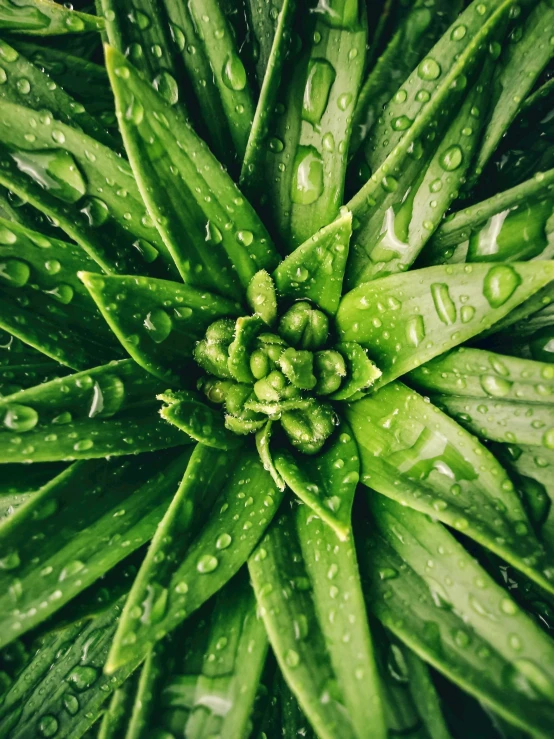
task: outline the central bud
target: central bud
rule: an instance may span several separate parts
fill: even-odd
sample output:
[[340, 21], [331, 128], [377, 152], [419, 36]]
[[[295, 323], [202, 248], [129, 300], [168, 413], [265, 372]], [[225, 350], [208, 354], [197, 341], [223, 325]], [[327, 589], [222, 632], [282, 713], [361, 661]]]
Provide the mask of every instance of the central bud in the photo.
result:
[[[257, 314], [237, 319], [221, 319], [210, 325], [203, 340], [196, 345], [195, 358], [206, 374], [199, 382], [199, 387], [211, 402], [224, 406], [226, 428], [238, 434], [255, 433], [263, 428], [268, 420], [278, 421], [293, 447], [307, 454], [317, 453], [335, 429], [336, 415], [329, 401], [340, 388], [347, 375], [347, 364], [340, 350], [329, 346], [329, 320], [326, 314], [305, 301], [294, 303], [277, 321], [276, 311], [266, 311], [259, 304]], [[276, 323], [275, 330], [268, 330]]]

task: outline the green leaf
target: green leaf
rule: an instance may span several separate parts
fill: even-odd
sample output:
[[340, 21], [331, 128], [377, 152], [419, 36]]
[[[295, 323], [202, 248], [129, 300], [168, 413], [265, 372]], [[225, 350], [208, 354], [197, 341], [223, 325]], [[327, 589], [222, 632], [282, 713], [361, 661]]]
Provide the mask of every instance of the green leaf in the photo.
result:
[[31, 736], [40, 736], [56, 728], [56, 739], [70, 739], [81, 736], [98, 718], [109, 695], [121, 685], [139, 664], [139, 658], [135, 659], [112, 676], [104, 675], [102, 670], [122, 606], [120, 600], [101, 616], [84, 624], [71, 624], [58, 630], [54, 628], [41, 639], [37, 649], [32, 651], [23, 669], [6, 695], [0, 708], [0, 734], [20, 739]]
[[275, 465], [277, 470], [291, 490], [327, 524], [332, 527], [340, 540], [345, 541], [349, 536], [351, 529], [351, 514], [355, 491], [360, 478], [360, 462], [356, 444], [347, 425], [343, 420], [338, 430], [319, 455], [312, 457], [283, 449], [274, 453]]
[[[4, 554], [0, 571], [0, 648], [40, 623], [152, 537], [170, 502], [184, 473], [190, 454], [190, 449], [183, 452], [158, 453], [134, 460], [112, 462], [100, 461], [77, 462], [44, 486], [11, 516], [1, 527]], [[37, 567], [35, 557], [39, 557], [41, 564]], [[109, 489], [109, 495], [101, 494]]]
[[54, 117], [66, 124], [80, 129], [93, 138], [112, 148], [117, 148], [117, 143], [87, 111], [83, 106], [75, 101], [62, 87], [54, 86], [49, 76], [29, 61], [18, 51], [3, 40], [0, 40], [0, 76], [6, 78], [4, 84], [0, 85], [0, 99], [29, 107], [37, 111], [48, 109]]
[[492, 112], [475, 165], [475, 176], [479, 175], [519, 111], [522, 102], [531, 91], [540, 74], [554, 55], [554, 46], [551, 42], [552, 32], [554, 25], [554, 7], [548, 0], [537, 2], [522, 25], [513, 29], [509, 43], [505, 45], [502, 55], [499, 60], [492, 86], [493, 102]]
[[267, 652], [267, 639], [262, 621], [257, 618], [253, 594], [244, 571], [219, 592], [205, 618], [192, 624], [193, 634], [188, 623], [153, 649], [153, 657], [147, 659], [142, 671], [141, 682], [133, 719], [143, 717], [142, 726], [134, 719], [126, 739], [150, 735], [171, 725], [173, 734], [198, 739], [207, 739], [214, 736], [242, 737], [248, 735], [250, 718]]
[[507, 474], [490, 452], [455, 422], [416, 393], [399, 383], [394, 383], [371, 396], [345, 407], [345, 415], [350, 424], [357, 442], [361, 463], [361, 482], [404, 505], [426, 513], [470, 537], [497, 554], [546, 589], [553, 591], [554, 571], [546, 564], [544, 550], [532, 531], [525, 511]]
[[367, 728], [371, 726], [372, 737], [387, 737], [380, 697], [380, 687], [358, 574], [355, 553], [351, 539], [340, 543], [333, 532], [314, 516], [308, 507], [302, 505], [296, 510], [290, 508], [276, 521], [249, 560], [249, 569], [260, 610], [272, 648], [285, 678], [318, 735], [323, 738], [367, 736]]
[[421, 264], [425, 266], [442, 263], [514, 261], [540, 258], [548, 259], [554, 251], [552, 246], [554, 227], [550, 224], [553, 213], [551, 192], [554, 187], [554, 170], [548, 170], [519, 185], [453, 214], [446, 219], [437, 231], [421, 256]]
[[264, 178], [263, 188], [256, 193], [260, 202], [267, 200], [275, 230], [279, 235], [285, 252], [289, 253], [338, 216], [343, 199], [344, 183], [352, 116], [359, 89], [365, 60], [367, 25], [365, 3], [355, 0], [348, 3], [345, 17], [326, 4], [318, 5], [318, 11], [310, 16], [306, 14], [299, 30], [304, 47], [291, 56], [290, 63], [283, 72], [278, 102], [285, 112], [273, 118], [264, 159], [259, 166]]
[[412, 273], [394, 275], [361, 285], [344, 296], [337, 315], [337, 327], [343, 340], [357, 342], [368, 349], [368, 353], [383, 373], [374, 386], [379, 387], [489, 328], [532, 295], [554, 279], [554, 262], [531, 263], [459, 265], [431, 267]]
[[439, 394], [477, 398], [500, 398], [521, 403], [554, 404], [554, 369], [548, 364], [507, 356], [484, 350], [462, 347], [439, 357], [409, 373], [409, 381], [419, 389], [431, 395]]
[[0, 151], [0, 183], [51, 218], [107, 272], [140, 273], [146, 271], [166, 277], [175, 273], [173, 263], [147, 214], [134, 181], [130, 165], [113, 151], [83, 133], [56, 120], [47, 112], [37, 113], [29, 108], [0, 101], [0, 112], [3, 124]]
[[[460, 100], [458, 113], [445, 126], [439, 123], [426, 138], [414, 145], [410, 162], [398, 179], [387, 176], [383, 179], [379, 207], [361, 211], [359, 207], [355, 210], [356, 225], [347, 277], [349, 284], [353, 286], [408, 269], [440, 223], [465, 180], [478, 144], [482, 126], [485, 120], [493, 62], [489, 59], [485, 61], [482, 70], [464, 99]], [[391, 127], [409, 128], [411, 121], [405, 115], [392, 120]], [[371, 152], [378, 146], [372, 141]], [[396, 96], [406, 94], [402, 88]]]
[[218, 451], [199, 445], [194, 451], [182, 484], [157, 531], [143, 565], [132, 587], [110, 654], [107, 667], [111, 673], [119, 666], [146, 654], [150, 646], [165, 636], [220, 589], [243, 565], [271, 520], [283, 497], [259, 462], [256, 452], [246, 449], [240, 454]]
[[285, 491], [285, 482], [277, 470], [273, 458], [270, 447], [270, 443], [272, 434], [272, 428], [274, 421], [268, 420], [266, 424], [255, 435], [256, 446], [260, 459], [265, 470], [269, 472], [275, 484], [279, 490]]
[[373, 385], [381, 376], [381, 372], [371, 360], [367, 357], [367, 351], [358, 344], [354, 342], [343, 342], [336, 345], [336, 349], [340, 352], [346, 362], [347, 374], [346, 379], [339, 389], [330, 395], [330, 398], [334, 400], [353, 400], [357, 398], [359, 394], [370, 389]]
[[5, 462], [33, 462], [99, 458], [106, 456], [117, 456], [189, 444], [187, 436], [160, 418], [155, 395], [165, 389], [165, 385], [141, 369], [131, 360], [123, 360], [45, 383], [0, 399], [0, 415], [3, 424], [0, 433], [0, 461]]
[[[362, 262], [348, 271], [347, 278], [352, 288], [362, 281], [365, 250], [372, 248], [381, 231], [383, 211], [390, 221], [384, 223], [385, 228], [392, 229], [391, 237], [397, 239], [389, 207], [399, 203], [421, 174], [421, 164], [418, 157], [434, 139], [467, 97], [464, 81], [471, 80], [480, 68], [486, 69], [489, 65], [483, 61], [489, 43], [496, 40], [496, 34], [504, 28], [513, 0], [493, 0], [485, 4], [474, 0], [456, 20], [408, 78], [380, 116], [366, 149], [366, 156], [370, 169], [366, 183], [347, 205], [360, 225], [360, 236], [356, 228], [353, 238], [351, 257], [359, 256]], [[446, 135], [451, 145], [444, 151], [440, 147], [437, 161], [431, 165], [433, 171], [443, 161], [448, 176], [460, 169], [464, 159], [456, 129], [459, 124], [465, 125], [460, 118], [452, 124], [452, 130]], [[424, 189], [420, 192], [422, 209], [426, 209], [430, 204], [429, 192]], [[423, 231], [416, 230], [420, 235], [420, 249], [425, 240]], [[411, 216], [408, 205], [404, 210], [406, 218]], [[469, 94], [479, 94], [476, 86]], [[473, 147], [465, 151], [467, 160]]]
[[[399, 18], [398, 26], [363, 83], [354, 113], [352, 139], [350, 143], [350, 156], [354, 155], [370, 133], [384, 107], [398, 90], [400, 86], [446, 29], [447, 25], [453, 22], [460, 10], [462, 3], [458, 0], [442, 0], [432, 9], [426, 6], [426, 0], [417, 0], [405, 9], [397, 11]], [[378, 39], [373, 39], [369, 53], [375, 55], [375, 44]], [[370, 17], [370, 29], [372, 25]]]
[[190, 369], [193, 349], [209, 325], [218, 318], [231, 315], [240, 315], [240, 305], [222, 297], [203, 292], [187, 285], [144, 277], [116, 276], [103, 276], [90, 273], [80, 273], [79, 277], [85, 285], [111, 329], [128, 353], [144, 369], [167, 382], [177, 381]]
[[272, 278], [264, 269], [255, 274], [248, 286], [246, 293], [246, 298], [249, 306], [253, 312], [258, 314], [266, 324], [270, 326], [274, 324], [278, 316], [277, 305], [277, 298], [275, 286]]
[[225, 426], [224, 417], [220, 410], [204, 403], [196, 393], [186, 391], [172, 392], [167, 391], [157, 397], [167, 404], [160, 409], [161, 416], [167, 421], [183, 431], [197, 441], [211, 448], [223, 450], [230, 450], [241, 446], [243, 442], [241, 438], [228, 430]]
[[65, 376], [70, 373], [70, 369], [62, 365], [52, 361], [45, 357], [44, 361], [33, 364], [20, 364], [16, 355], [12, 358], [13, 362], [5, 364], [0, 361], [0, 397], [7, 396], [32, 386]]
[[240, 174], [240, 186], [251, 200], [259, 199], [259, 188], [264, 186], [265, 174], [264, 170], [265, 156], [265, 149], [268, 145], [268, 137], [286, 58], [289, 53], [296, 9], [296, 0], [278, 0], [279, 10], [275, 21], [275, 5], [269, 6], [261, 0], [254, 0], [247, 4], [251, 14], [250, 25], [259, 49], [256, 64], [256, 68], [261, 88], [248, 139]]
[[99, 267], [76, 245], [50, 238], [12, 222], [0, 218], [0, 327], [10, 332], [48, 356], [76, 369], [93, 366], [121, 356], [122, 352], [89, 294], [77, 277], [78, 270], [96, 271]]
[[108, 709], [103, 714], [97, 736], [100, 739], [118, 739], [125, 734], [128, 721], [128, 717], [131, 711], [136, 693], [138, 672], [137, 670], [114, 692], [110, 701]]
[[554, 649], [551, 640], [465, 550], [445, 528], [422, 515], [375, 494], [369, 494], [372, 517], [371, 533], [363, 532], [363, 558], [368, 578], [368, 603], [381, 622], [422, 658], [511, 723], [541, 737], [549, 737], [554, 716], [554, 676], [550, 654]]
[[332, 315], [336, 314], [340, 301], [352, 227], [352, 214], [347, 211], [330, 224], [319, 231], [285, 258], [272, 274], [281, 297], [289, 299], [309, 299], [323, 310]]
[[64, 6], [50, 0], [0, 0], [0, 30], [21, 34], [29, 34], [35, 36], [48, 36], [81, 33], [100, 31], [104, 28], [104, 19], [96, 16], [71, 10]]
[[145, 79], [149, 81], [183, 121], [188, 119], [183, 87], [179, 83], [182, 79], [181, 70], [177, 63], [178, 50], [174, 40], [170, 40], [170, 28], [160, 2], [156, 0], [136, 0], [132, 3], [127, 0], [99, 0], [103, 15], [106, 19], [106, 36], [110, 45], [121, 53], [126, 55], [141, 73]]
[[185, 282], [197, 287], [240, 299], [254, 274], [261, 269], [271, 269], [276, 265], [277, 256], [266, 230], [254, 211], [206, 146], [188, 125], [182, 123], [173, 110], [137, 73], [120, 53], [108, 47], [106, 51], [107, 65], [116, 100], [119, 121], [127, 151], [142, 195]]
[[209, 61], [215, 83], [220, 96], [222, 106], [229, 128], [232, 141], [240, 161], [244, 156], [254, 114], [254, 105], [245, 68], [240, 58], [231, 29], [220, 5], [216, 0], [190, 0], [188, 4], [200, 40]]
[[234, 338], [228, 348], [228, 369], [234, 379], [240, 383], [252, 383], [255, 379], [250, 368], [250, 356], [257, 336], [264, 327], [264, 323], [259, 315], [249, 316], [237, 318]]

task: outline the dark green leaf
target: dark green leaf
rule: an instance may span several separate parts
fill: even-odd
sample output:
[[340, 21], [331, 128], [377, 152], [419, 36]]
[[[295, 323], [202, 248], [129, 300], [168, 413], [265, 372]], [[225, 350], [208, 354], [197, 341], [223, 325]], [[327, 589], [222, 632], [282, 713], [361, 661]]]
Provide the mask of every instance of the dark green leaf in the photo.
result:
[[[117, 462], [93, 461], [75, 463], [46, 485], [1, 526], [3, 553], [0, 571], [0, 646], [5, 645], [38, 624], [91, 584], [125, 557], [150, 539], [164, 515], [184, 473], [190, 454], [190, 450], [177, 454], [173, 452]], [[36, 563], [35, 556], [40, 559], [40, 567]]]
[[332, 316], [337, 312], [342, 292], [343, 281], [352, 230], [352, 215], [347, 210], [344, 214], [315, 234], [283, 260], [274, 272], [273, 276], [280, 296], [287, 299], [309, 299]]
[[249, 560], [250, 575], [270, 642], [284, 676], [318, 735], [325, 739], [338, 736], [351, 738], [367, 736], [367, 728], [371, 726], [372, 737], [387, 737], [380, 698], [380, 687], [358, 574], [355, 553], [351, 539], [339, 543], [334, 532], [319, 520], [306, 505], [295, 510], [291, 507], [276, 521]]
[[212, 322], [221, 317], [240, 314], [240, 305], [220, 296], [202, 292], [192, 287], [178, 283], [144, 277], [116, 276], [107, 276], [81, 272], [79, 275], [115, 335], [134, 360], [149, 372], [166, 381], [178, 382], [190, 369], [192, 353], [197, 341], [203, 336], [205, 330]]
[[255, 450], [245, 450], [241, 453], [216, 451], [198, 444], [193, 454], [182, 484], [155, 535], [145, 561], [130, 593], [109, 657], [108, 668], [111, 673], [119, 666], [146, 654], [150, 646], [170, 632], [221, 588], [243, 565], [271, 520], [283, 497], [261, 465]]
[[116, 106], [124, 140], [142, 195], [185, 282], [197, 287], [240, 299], [254, 274], [261, 269], [275, 267], [277, 255], [265, 228], [225, 171], [190, 127], [177, 118], [172, 108], [147, 84], [118, 52], [108, 47], [106, 54], [108, 70], [116, 98]]
[[274, 453], [275, 465], [277, 470], [291, 490], [326, 523], [330, 525], [342, 541], [346, 540], [351, 530], [351, 512], [355, 491], [360, 478], [360, 464], [356, 444], [352, 438], [348, 425], [343, 420], [339, 429], [319, 454], [313, 457], [283, 449]]
[[124, 737], [128, 722], [128, 717], [131, 712], [137, 689], [137, 683], [138, 671], [135, 671], [113, 694], [109, 706], [102, 718], [96, 739], [120, 739], [123, 735]]
[[368, 576], [368, 603], [381, 622], [425, 660], [510, 722], [541, 737], [549, 737], [554, 715], [554, 660], [548, 656], [554, 649], [550, 639], [488, 575], [445, 528], [424, 516], [373, 493], [369, 496], [374, 525], [362, 534], [364, 557]]
[[0, 219], [0, 326], [34, 347], [47, 356], [76, 369], [93, 366], [121, 356], [122, 352], [89, 294], [76, 275], [81, 270], [97, 271], [98, 267], [77, 245], [50, 238], [12, 222]]
[[490, 452], [456, 423], [416, 393], [395, 382], [373, 395], [346, 407], [345, 413], [357, 441], [361, 462], [361, 479], [364, 484], [404, 505], [426, 513], [470, 537], [497, 554], [546, 589], [553, 591], [554, 570], [546, 564], [544, 549], [534, 535], [523, 506], [507, 474]]
[[49, 0], [0, 0], [0, 30], [21, 34], [29, 34], [35, 36], [49, 36], [100, 31], [104, 28], [104, 22], [102, 18], [69, 9], [65, 6]]
[[131, 454], [189, 444], [190, 440], [185, 434], [161, 419], [155, 395], [165, 389], [165, 384], [142, 370], [131, 360], [123, 360], [51, 381], [0, 399], [0, 414], [3, 424], [0, 434], [0, 461], [5, 462], [34, 462], [85, 459]]
[[554, 261], [532, 263], [459, 265], [432, 267], [405, 274], [394, 275], [362, 285], [347, 294], [342, 300], [337, 316], [337, 325], [343, 340], [357, 342], [368, 349], [368, 353], [383, 373], [374, 386], [381, 386], [489, 328], [554, 278]]

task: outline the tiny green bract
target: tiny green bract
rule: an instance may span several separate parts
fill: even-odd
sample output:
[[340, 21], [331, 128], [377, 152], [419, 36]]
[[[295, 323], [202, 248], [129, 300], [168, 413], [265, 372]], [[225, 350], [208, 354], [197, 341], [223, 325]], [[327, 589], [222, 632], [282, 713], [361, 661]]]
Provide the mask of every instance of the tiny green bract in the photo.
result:
[[554, 732], [554, 27], [553, 0], [105, 0], [73, 6], [45, 0], [0, 0], [0, 738], [257, 739], [316, 737], [323, 739], [548, 739]]

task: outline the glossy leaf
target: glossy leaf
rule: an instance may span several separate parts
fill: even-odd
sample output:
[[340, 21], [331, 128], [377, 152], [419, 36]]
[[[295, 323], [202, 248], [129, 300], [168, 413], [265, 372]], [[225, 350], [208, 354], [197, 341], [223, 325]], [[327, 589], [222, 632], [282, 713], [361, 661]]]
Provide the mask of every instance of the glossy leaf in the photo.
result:
[[439, 357], [411, 372], [408, 380], [429, 395], [451, 395], [465, 397], [508, 400], [520, 403], [554, 404], [554, 370], [549, 364], [512, 357], [478, 349], [463, 347]]
[[331, 400], [354, 400], [360, 395], [371, 389], [374, 384], [381, 376], [381, 371], [368, 357], [365, 349], [355, 342], [342, 342], [336, 346], [345, 360], [347, 371], [346, 379], [339, 389], [330, 395]]
[[240, 160], [244, 157], [255, 109], [246, 71], [227, 20], [220, 4], [214, 0], [191, 0], [188, 4], [198, 34], [210, 64], [217, 89], [219, 93], [225, 117], [229, 127], [231, 139]]
[[[383, 216], [394, 202], [398, 201], [420, 175], [421, 165], [418, 159], [425, 134], [433, 141], [437, 128], [441, 129], [466, 97], [464, 81], [469, 79], [483, 63], [487, 45], [504, 26], [512, 4], [512, 0], [494, 0], [486, 4], [474, 0], [455, 21], [403, 84], [401, 89], [389, 103], [374, 130], [366, 152], [372, 151], [368, 163], [370, 170], [367, 181], [348, 204], [363, 231], [360, 236], [354, 232], [351, 258], [360, 257], [362, 263], [349, 268], [348, 280], [351, 287], [361, 283], [365, 250], [374, 246], [372, 235], [379, 235]], [[463, 154], [452, 123], [452, 145], [438, 157], [452, 173], [463, 163]], [[424, 207], [429, 202], [429, 193], [422, 193]], [[375, 223], [375, 218], [379, 219], [379, 211], [381, 223]]]
[[275, 267], [277, 256], [266, 230], [254, 211], [205, 145], [190, 128], [176, 117], [173, 110], [138, 74], [118, 52], [108, 47], [106, 54], [107, 64], [116, 100], [116, 106], [125, 144], [141, 193], [184, 280], [193, 286], [240, 299], [254, 274], [261, 269]]
[[286, 299], [309, 299], [322, 309], [331, 315], [335, 314], [339, 307], [352, 227], [352, 214], [347, 211], [329, 225], [323, 228], [296, 249], [283, 260], [274, 272], [273, 276], [280, 296]]
[[358, 444], [361, 463], [361, 482], [404, 505], [426, 513], [470, 537], [497, 554], [546, 589], [554, 591], [552, 568], [546, 563], [544, 550], [532, 531], [527, 515], [510, 479], [491, 453], [456, 423], [416, 393], [399, 383], [394, 383], [375, 394], [347, 407], [345, 413]]
[[64, 739], [82, 735], [99, 716], [110, 693], [117, 689], [138, 665], [139, 660], [135, 659], [112, 676], [104, 675], [102, 670], [123, 604], [119, 601], [102, 615], [92, 621], [67, 625], [59, 630], [53, 629], [43, 637], [36, 650], [29, 655], [29, 660], [6, 695], [0, 708], [0, 733], [19, 739], [29, 736], [41, 735], [56, 728], [56, 736]]
[[363, 558], [368, 577], [368, 603], [381, 622], [419, 655], [468, 692], [474, 695], [511, 723], [542, 737], [549, 736], [554, 710], [554, 682], [549, 655], [553, 648], [551, 641], [508, 594], [506, 590], [497, 585], [446, 529], [422, 515], [372, 493], [369, 497], [373, 517], [372, 533], [364, 536]]
[[83, 130], [87, 134], [108, 146], [116, 149], [117, 143], [90, 114], [63, 89], [53, 83], [49, 76], [38, 68], [13, 47], [4, 40], [0, 40], [0, 76], [6, 77], [4, 84], [0, 86], [0, 99], [13, 103], [26, 106], [38, 111], [48, 109], [55, 118], [70, 126]]
[[97, 31], [101, 31], [104, 27], [104, 19], [99, 17], [85, 13], [75, 11], [50, 0], [34, 0], [30, 2], [26, 0], [1, 0], [0, 9], [0, 30], [21, 34], [29, 34], [35, 36], [50, 36]]
[[[174, 273], [173, 263], [147, 214], [134, 181], [130, 165], [113, 151], [83, 133], [56, 120], [47, 112], [38, 113], [26, 107], [0, 101], [0, 113], [2, 117], [2, 144], [0, 148], [0, 182], [39, 210], [57, 221], [66, 234], [82, 246], [90, 257], [108, 272], [140, 273], [146, 271], [168, 276]], [[151, 269], [147, 265], [159, 259]]]
[[554, 262], [535, 263], [459, 265], [432, 267], [417, 272], [417, 278], [410, 274], [399, 274], [361, 285], [343, 297], [337, 316], [337, 324], [342, 340], [359, 342], [383, 372], [375, 387], [381, 386], [489, 328], [532, 295], [554, 279]]
[[360, 463], [356, 446], [347, 423], [342, 422], [336, 434], [315, 458], [284, 449], [274, 452], [275, 465], [278, 472], [292, 491], [327, 524], [331, 526], [342, 541], [347, 539], [351, 530], [351, 512], [356, 488], [360, 478]]
[[98, 267], [77, 245], [50, 238], [12, 222], [0, 218], [0, 326], [34, 347], [47, 356], [76, 369], [93, 366], [121, 356], [122, 352], [87, 291], [77, 277], [78, 270], [97, 271]]
[[425, 265], [444, 263], [491, 261], [515, 261], [550, 257], [552, 252], [552, 229], [549, 222], [553, 214], [551, 193], [554, 189], [554, 170], [549, 170], [517, 186], [451, 215], [442, 224], [421, 256], [421, 263]]
[[279, 0], [279, 9], [277, 20], [273, 20], [275, 6], [270, 7], [261, 0], [250, 2], [251, 26], [259, 47], [256, 68], [261, 87], [242, 163], [240, 177], [240, 186], [250, 199], [257, 200], [259, 196], [258, 188], [263, 186], [265, 153], [264, 147], [269, 145], [268, 136], [272, 121], [272, 116], [281, 82], [285, 61], [290, 50], [291, 38], [296, 8], [296, 0]]
[[211, 448], [223, 450], [229, 450], [242, 446], [242, 439], [225, 428], [224, 417], [220, 410], [208, 405], [202, 401], [201, 397], [194, 393], [185, 391], [175, 392], [167, 392], [157, 397], [166, 404], [161, 409], [160, 413], [164, 419], [186, 433], [195, 440]]
[[0, 434], [0, 461], [5, 462], [34, 462], [100, 458], [109, 455], [117, 456], [189, 444], [187, 436], [161, 419], [158, 412], [159, 405], [154, 396], [166, 386], [141, 369], [131, 360], [124, 360], [54, 380], [0, 399], [0, 414], [3, 424]]
[[137, 688], [137, 684], [138, 670], [130, 677], [126, 679], [120, 687], [115, 690], [110, 701], [109, 706], [102, 717], [97, 737], [100, 739], [117, 739], [124, 734], [127, 726], [128, 716], [132, 708]]
[[245, 450], [241, 453], [216, 451], [199, 445], [193, 454], [182, 484], [157, 531], [144, 563], [134, 584], [124, 610], [121, 624], [112, 646], [108, 666], [110, 672], [140, 655], [144, 656], [151, 645], [162, 638], [211, 597], [240, 569], [259, 540], [281, 502], [282, 496], [260, 463], [255, 451]]
[[56, 362], [50, 360], [45, 356], [42, 361], [32, 364], [20, 364], [14, 356], [14, 362], [7, 364], [0, 363], [0, 397], [7, 396], [32, 386], [65, 376], [70, 373], [70, 369]]
[[218, 318], [231, 315], [240, 315], [240, 306], [227, 299], [198, 290], [182, 284], [142, 277], [118, 276], [103, 276], [85, 272], [79, 275], [115, 335], [126, 350], [140, 366], [161, 379], [177, 381], [189, 369], [194, 347], [208, 326]]
[[[289, 507], [273, 525], [249, 560], [249, 571], [270, 642], [286, 680], [318, 735], [325, 739], [335, 737], [340, 732], [341, 737], [362, 737], [367, 735], [367, 727], [371, 725], [372, 737], [387, 737], [380, 699], [380, 688], [357, 570], [356, 557], [351, 540], [340, 543], [333, 532], [314, 516], [305, 505], [295, 510]], [[346, 632], [350, 637], [348, 641], [342, 638]]]
[[[3, 549], [0, 596], [2, 617], [0, 647], [10, 642], [42, 621], [152, 537], [170, 502], [186, 469], [190, 450], [179, 453], [159, 453], [131, 461], [114, 462], [92, 461], [75, 463], [42, 488], [1, 527]], [[36, 567], [35, 556], [40, 557], [40, 567]]]
[[[459, 13], [462, 3], [458, 1], [443, 0], [432, 9], [426, 6], [426, 0], [417, 0], [405, 9], [396, 11], [399, 18], [398, 26], [363, 83], [354, 113], [352, 140], [350, 144], [350, 156], [354, 155], [370, 133], [384, 107], [398, 90], [408, 76]], [[377, 39], [374, 39], [369, 52], [374, 53], [374, 49]]]
[[479, 174], [498, 145], [500, 140], [517, 114], [521, 102], [531, 91], [540, 74], [554, 55], [554, 46], [551, 42], [551, 30], [554, 24], [554, 8], [548, 0], [536, 3], [523, 24], [512, 31], [511, 43], [507, 44], [499, 61], [492, 88], [494, 94], [492, 115], [487, 127], [479, 154], [475, 163], [475, 173]]
[[300, 26], [304, 46], [291, 59], [282, 76], [283, 83], [278, 96], [278, 103], [284, 110], [282, 114], [273, 118], [262, 170], [265, 178], [265, 190], [256, 193], [259, 200], [268, 200], [272, 203], [269, 215], [287, 254], [336, 217], [343, 200], [344, 178], [351, 127], [350, 122], [362, 78], [366, 44], [366, 25], [365, 2], [349, 2], [342, 18], [344, 3], [340, 4], [338, 11], [327, 4], [319, 4], [316, 12]]

